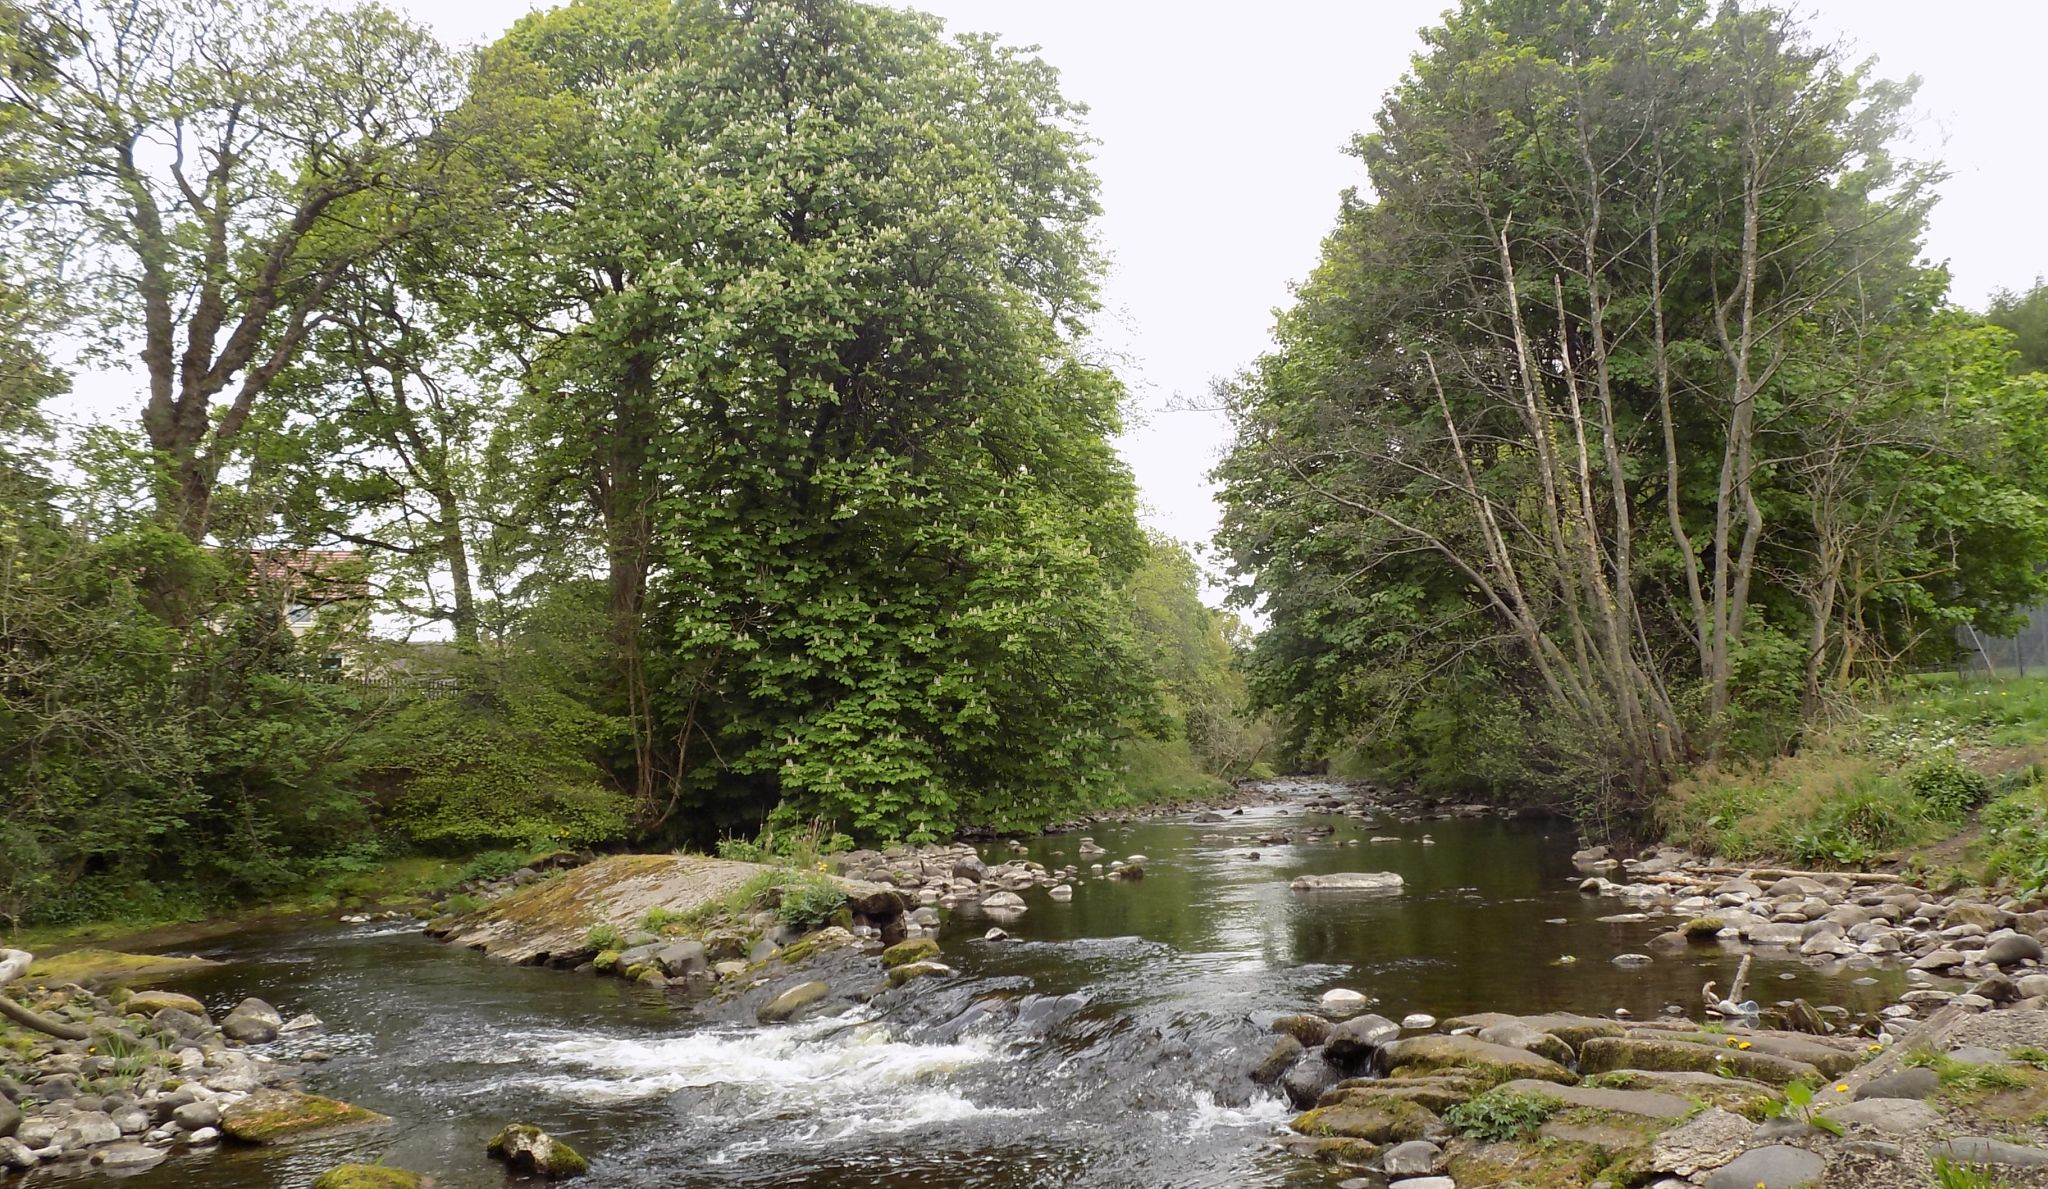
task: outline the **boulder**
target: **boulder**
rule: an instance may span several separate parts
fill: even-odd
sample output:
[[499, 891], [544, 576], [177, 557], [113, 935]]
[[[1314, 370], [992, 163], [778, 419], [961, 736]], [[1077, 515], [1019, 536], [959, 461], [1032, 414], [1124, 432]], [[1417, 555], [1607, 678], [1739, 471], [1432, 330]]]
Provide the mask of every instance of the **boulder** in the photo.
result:
[[1471, 1069], [1500, 1081], [1523, 1078], [1569, 1085], [1578, 1079], [1567, 1069], [1555, 1061], [1527, 1051], [1459, 1035], [1431, 1035], [1398, 1040], [1379, 1049], [1379, 1062], [1385, 1070], [1394, 1075], [1432, 1072], [1449, 1069]]
[[1941, 1115], [1924, 1102], [1901, 1098], [1869, 1098], [1831, 1107], [1824, 1112], [1825, 1116], [1845, 1126], [1858, 1127], [1886, 1134], [1905, 1134], [1923, 1130], [1938, 1131], [1946, 1129]]
[[216, 1102], [207, 1100], [186, 1102], [174, 1108], [171, 1113], [171, 1120], [187, 1131], [196, 1131], [202, 1128], [219, 1126], [222, 1119], [222, 1110]]
[[1320, 997], [1319, 1006], [1325, 1011], [1334, 1014], [1351, 1014], [1363, 1010], [1370, 1002], [1367, 996], [1354, 990], [1346, 988], [1335, 988], [1326, 992]]
[[227, 1038], [247, 1044], [266, 1043], [276, 1039], [283, 1021], [278, 1010], [260, 999], [248, 998], [236, 1006], [221, 1022], [221, 1031]]
[[564, 1179], [582, 1175], [588, 1171], [588, 1163], [573, 1148], [531, 1124], [512, 1124], [503, 1129], [488, 1142], [487, 1153], [493, 1159], [503, 1161], [514, 1171], [553, 1180]]
[[1331, 1029], [1331, 1023], [1322, 1017], [1308, 1014], [1291, 1014], [1276, 1018], [1271, 1025], [1273, 1031], [1292, 1036], [1304, 1046], [1312, 1047], [1323, 1044]]
[[910, 963], [925, 961], [937, 958], [940, 952], [939, 943], [931, 938], [913, 938], [888, 947], [882, 952], [881, 959], [884, 967], [890, 969]]
[[2021, 934], [2009, 934], [1992, 940], [1983, 951], [1983, 960], [2001, 966], [2010, 966], [2025, 960], [2042, 961], [2044, 954], [2042, 943], [2031, 936]]
[[954, 969], [937, 961], [917, 961], [904, 963], [888, 970], [887, 978], [892, 987], [901, 986], [920, 978], [936, 976], [947, 976], [955, 973]]
[[661, 945], [652, 953], [652, 960], [666, 977], [677, 978], [704, 971], [709, 967], [706, 947], [700, 941], [684, 940]]
[[1935, 1094], [1940, 1088], [1939, 1076], [1932, 1068], [1908, 1067], [1870, 1080], [1855, 1091], [1855, 1099], [1859, 1101], [1877, 1099], [1925, 1099]]
[[1435, 1113], [1416, 1103], [1383, 1099], [1365, 1103], [1346, 1103], [1313, 1109], [1296, 1118], [1291, 1126], [1302, 1134], [1319, 1137], [1333, 1136], [1364, 1140], [1379, 1144], [1421, 1139], [1440, 1123]]
[[1355, 1065], [1369, 1056], [1372, 1052], [1400, 1035], [1401, 1027], [1384, 1017], [1374, 1014], [1364, 1014], [1347, 1019], [1330, 1027], [1324, 1042], [1329, 1058], [1340, 1065]]
[[1328, 874], [1299, 876], [1289, 886], [1296, 892], [1335, 890], [1340, 891], [1400, 891], [1404, 884], [1403, 876], [1392, 872], [1344, 872]]
[[1997, 1165], [2017, 1167], [2036, 1167], [2048, 1165], [2048, 1151], [1986, 1137], [1956, 1137], [1935, 1145], [1929, 1154], [1937, 1158], [1944, 1157], [1956, 1163]]
[[1412, 1177], [1425, 1176], [1433, 1171], [1442, 1153], [1436, 1144], [1421, 1140], [1411, 1140], [1399, 1143], [1388, 1149], [1382, 1155], [1382, 1168], [1388, 1175], [1396, 1177]]
[[0, 1138], [12, 1137], [16, 1134], [22, 1121], [22, 1113], [13, 1101], [4, 1095], [0, 1095]]
[[788, 1021], [807, 1008], [826, 998], [830, 992], [829, 986], [821, 981], [808, 981], [789, 988], [757, 1008], [757, 1019], [762, 1023], [776, 1023]]
[[424, 1189], [428, 1182], [421, 1174], [381, 1165], [343, 1164], [330, 1169], [313, 1182], [312, 1189]]
[[1026, 907], [1025, 901], [1014, 892], [998, 891], [984, 896], [980, 902], [983, 909], [995, 912], [1021, 913]]
[[1580, 1049], [1580, 1070], [1586, 1074], [1635, 1069], [1726, 1074], [1781, 1087], [1795, 1081], [1818, 1083], [1823, 1077], [1817, 1068], [1806, 1062], [1737, 1048], [1640, 1037], [1604, 1037], [1589, 1039]]
[[198, 1017], [204, 1017], [207, 1013], [203, 1004], [194, 997], [174, 992], [158, 990], [144, 990], [130, 995], [122, 1005], [123, 1012], [151, 1017], [163, 1009], [174, 1009]]
[[309, 1134], [347, 1127], [356, 1127], [387, 1123], [387, 1117], [372, 1111], [333, 1099], [281, 1089], [257, 1090], [222, 1111], [220, 1130], [230, 1138], [249, 1144], [267, 1145]]
[[1325, 1092], [1343, 1080], [1344, 1074], [1330, 1063], [1321, 1048], [1308, 1048], [1279, 1079], [1280, 1088], [1294, 1106], [1303, 1109], [1315, 1106]]
[[1714, 1172], [1706, 1181], [1706, 1189], [1820, 1189], [1826, 1162], [1823, 1157], [1800, 1148], [1778, 1145], [1754, 1149], [1743, 1153]]
[[1266, 1056], [1251, 1070], [1250, 1077], [1254, 1083], [1263, 1085], [1275, 1082], [1301, 1057], [1305, 1050], [1303, 1043], [1291, 1035], [1282, 1034], [1276, 1037]]
[[1602, 1112], [1625, 1114], [1651, 1119], [1677, 1120], [1689, 1116], [1695, 1109], [1691, 1100], [1672, 1094], [1649, 1090], [1623, 1089], [1583, 1086], [1570, 1086], [1534, 1080], [1517, 1080], [1503, 1084], [1502, 1091], [1516, 1095], [1549, 1097], [1570, 1106]]

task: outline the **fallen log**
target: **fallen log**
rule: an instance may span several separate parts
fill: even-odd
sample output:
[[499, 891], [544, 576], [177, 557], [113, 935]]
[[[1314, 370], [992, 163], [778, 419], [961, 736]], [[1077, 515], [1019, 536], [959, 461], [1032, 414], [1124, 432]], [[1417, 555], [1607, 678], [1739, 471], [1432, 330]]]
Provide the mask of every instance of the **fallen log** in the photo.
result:
[[65, 1040], [85, 1040], [91, 1034], [83, 1027], [51, 1019], [16, 1002], [5, 994], [6, 985], [25, 975], [33, 961], [33, 955], [29, 952], [12, 949], [0, 949], [0, 1014], [28, 1028]]

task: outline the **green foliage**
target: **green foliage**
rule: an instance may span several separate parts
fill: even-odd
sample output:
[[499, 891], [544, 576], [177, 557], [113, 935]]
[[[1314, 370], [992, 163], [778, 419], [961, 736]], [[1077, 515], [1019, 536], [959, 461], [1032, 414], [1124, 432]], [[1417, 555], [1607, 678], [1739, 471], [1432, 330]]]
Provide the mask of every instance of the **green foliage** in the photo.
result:
[[588, 930], [584, 939], [586, 948], [598, 952], [617, 951], [624, 948], [624, 935], [613, 925], [599, 925]]
[[[1250, 636], [1234, 615], [1208, 607], [1201, 599], [1202, 574], [1188, 547], [1156, 533], [1149, 537], [1145, 560], [1131, 576], [1129, 587], [1135, 608], [1135, 626], [1139, 649], [1159, 684], [1170, 737], [1185, 742], [1187, 751], [1201, 771], [1228, 781], [1244, 777], [1271, 751], [1271, 725], [1253, 713], [1247, 685], [1239, 664], [1239, 651]], [[1127, 790], [1138, 800], [1156, 799], [1157, 783], [1136, 772], [1127, 778]], [[1124, 748], [1127, 764], [1133, 757], [1134, 747]]]
[[1933, 1162], [1934, 1189], [2013, 1189], [2012, 1183], [1986, 1165], [1957, 1162], [1945, 1156], [1937, 1156]]
[[[619, 687], [634, 752], [623, 760], [644, 824], [695, 839], [822, 816], [855, 837], [931, 839], [968, 823], [1025, 829], [1110, 793], [1116, 743], [1153, 717], [1121, 590], [1141, 553], [1131, 478], [1110, 447], [1122, 391], [1113, 376], [1081, 358], [1073, 333], [1093, 304], [1097, 262], [1087, 236], [1096, 201], [1073, 112], [1042, 62], [981, 37], [945, 38], [936, 19], [872, 5], [691, 1], [640, 34], [593, 36], [636, 17], [627, 9], [580, 5], [524, 20], [490, 56], [505, 80], [529, 79], [586, 118], [551, 192], [577, 196], [561, 209], [528, 210], [523, 195], [499, 251], [528, 275], [480, 315], [494, 334], [563, 321], [573, 332], [523, 344], [532, 361], [502, 435], [543, 495], [526, 519], [564, 527], [572, 546], [534, 536], [525, 545], [542, 566], [576, 566], [595, 543], [606, 564]], [[585, 280], [592, 260], [616, 261], [610, 286], [594, 295]]]
[[527, 865], [529, 857], [526, 852], [500, 850], [481, 852], [471, 857], [459, 870], [454, 882], [488, 881], [501, 879]]
[[657, 906], [649, 909], [640, 922], [640, 927], [645, 931], [660, 934], [672, 927], [686, 927], [695, 923], [697, 918], [694, 914], [674, 911]]
[[1766, 1108], [1766, 1114], [1771, 1118], [1787, 1117], [1838, 1137], [1844, 1134], [1845, 1128], [1841, 1123], [1820, 1113], [1820, 1109], [1815, 1105], [1816, 1092], [1814, 1087], [1804, 1082], [1795, 1081], [1784, 1087], [1782, 1100], [1772, 1102]]
[[717, 842], [717, 853], [721, 858], [760, 863], [772, 863], [809, 870], [826, 865], [825, 856], [853, 850], [854, 840], [820, 819], [813, 819], [809, 824], [795, 829], [766, 826], [751, 840], [727, 836]]
[[2012, 334], [2011, 348], [2014, 353], [2011, 364], [2015, 372], [2048, 372], [2048, 282], [2038, 278], [2033, 286], [2023, 293], [2003, 289], [1993, 295], [1986, 317], [1989, 322]]
[[1951, 821], [1960, 820], [1988, 798], [1991, 790], [1990, 782], [1980, 773], [1965, 765], [1951, 753], [1942, 751], [1911, 768], [1905, 775], [1906, 784], [1934, 816]]
[[845, 892], [829, 879], [815, 874], [806, 874], [781, 883], [776, 911], [778, 922], [800, 931], [809, 931], [823, 926], [837, 913], [846, 907], [847, 899]]
[[1445, 1122], [1459, 1135], [1487, 1142], [1505, 1142], [1525, 1139], [1533, 1135], [1542, 1124], [1562, 1107], [1560, 1100], [1539, 1094], [1522, 1094], [1496, 1088], [1465, 1102], [1450, 1107], [1444, 1114]]
[[2018, 1067], [1994, 1061], [1963, 1061], [1929, 1049], [1917, 1049], [1905, 1056], [1905, 1063], [1911, 1066], [1929, 1068], [1936, 1071], [1942, 1089], [1966, 1093], [2021, 1089], [2031, 1085], [2027, 1074]]
[[[1607, 826], [1634, 826], [1663, 788], [1704, 755], [1728, 762], [1786, 754], [1861, 679], [1889, 680], [1901, 663], [1946, 661], [1956, 625], [2002, 629], [2048, 582], [2043, 380], [2008, 373], [2010, 336], [1947, 302], [1947, 276], [1915, 259], [1936, 171], [1897, 155], [1911, 91], [1847, 64], [1778, 9], [1665, 0], [1611, 8], [1476, 0], [1446, 14], [1354, 148], [1371, 184], [1346, 195], [1317, 267], [1276, 326], [1276, 347], [1227, 389], [1237, 440], [1218, 471], [1238, 598], [1269, 616], [1249, 661], [1257, 703], [1283, 715], [1288, 749], [1438, 786], [1531, 792]], [[1724, 298], [1764, 275], [1771, 347], [1739, 329], [1751, 307]], [[1809, 851], [1854, 850], [1815, 836]]]

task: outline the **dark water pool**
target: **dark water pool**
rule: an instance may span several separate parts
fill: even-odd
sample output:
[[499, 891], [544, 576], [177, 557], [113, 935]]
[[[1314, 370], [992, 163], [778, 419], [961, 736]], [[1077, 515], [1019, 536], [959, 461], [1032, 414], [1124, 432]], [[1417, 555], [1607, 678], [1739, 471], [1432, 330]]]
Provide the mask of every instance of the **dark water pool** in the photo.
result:
[[[177, 1157], [123, 1185], [302, 1188], [337, 1160], [381, 1161], [433, 1174], [443, 1189], [503, 1186], [504, 1175], [481, 1156], [485, 1138], [505, 1121], [530, 1120], [569, 1140], [594, 1161], [590, 1186], [1312, 1186], [1330, 1182], [1269, 1144], [1292, 1112], [1242, 1076], [1272, 1041], [1262, 1025], [1340, 985], [1374, 996], [1382, 1014], [1567, 1011], [1655, 1015], [1672, 1002], [1693, 1008], [1704, 979], [1728, 981], [1738, 957], [1699, 947], [1624, 971], [1610, 957], [1642, 946], [1658, 925], [1599, 923], [1624, 905], [1579, 895], [1569, 857], [1575, 840], [1563, 824], [1491, 819], [1362, 822], [1306, 812], [1299, 785], [1282, 804], [1205, 824], [1182, 820], [1096, 828], [1109, 857], [1148, 856], [1142, 883], [1084, 879], [1064, 905], [1034, 890], [1008, 944], [980, 941], [990, 922], [964, 910], [949, 918], [941, 939], [959, 978], [921, 981], [864, 1015], [773, 1029], [704, 1027], [683, 1004], [610, 980], [496, 963], [394, 925], [282, 927], [232, 935], [201, 951], [228, 964], [176, 984], [221, 1010], [249, 994], [326, 1021], [325, 1033], [299, 1043], [335, 1054], [307, 1074], [307, 1087], [384, 1111], [394, 1126], [272, 1150]], [[1898, 981], [1890, 972], [1828, 970], [1760, 957], [1751, 983], [1755, 997], [1873, 1008]], [[1399, 895], [1290, 892], [1294, 875], [1348, 870], [1398, 870], [1407, 883]], [[1051, 867], [1079, 861], [1074, 836], [1034, 841], [1030, 854]], [[1276, 846], [1253, 841], [1262, 834], [1334, 824], [1330, 839]]]

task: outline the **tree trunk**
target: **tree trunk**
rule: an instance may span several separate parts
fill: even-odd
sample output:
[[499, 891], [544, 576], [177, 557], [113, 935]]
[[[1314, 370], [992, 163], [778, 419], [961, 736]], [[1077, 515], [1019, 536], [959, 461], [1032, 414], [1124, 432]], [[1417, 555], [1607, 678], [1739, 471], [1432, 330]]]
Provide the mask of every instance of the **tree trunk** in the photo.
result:
[[25, 1027], [65, 1040], [86, 1040], [90, 1034], [86, 1028], [51, 1019], [15, 1002], [4, 993], [6, 985], [25, 974], [34, 960], [30, 952], [11, 949], [0, 949], [0, 1014]]

